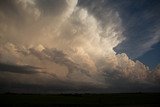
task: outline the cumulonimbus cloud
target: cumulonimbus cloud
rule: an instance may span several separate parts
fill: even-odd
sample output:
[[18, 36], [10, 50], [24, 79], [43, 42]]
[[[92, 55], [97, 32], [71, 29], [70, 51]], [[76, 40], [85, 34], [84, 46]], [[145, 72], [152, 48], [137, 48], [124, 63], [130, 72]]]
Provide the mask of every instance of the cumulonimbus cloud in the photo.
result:
[[[36, 83], [34, 77], [39, 78], [46, 79], [48, 85], [58, 85], [52, 84], [58, 80], [61, 84], [57, 86], [68, 84], [81, 84], [75, 86], [80, 87], [84, 84], [91, 84], [92, 86], [104, 88], [106, 89], [112, 86], [121, 85], [126, 88], [126, 85], [120, 83], [125, 83], [134, 85], [135, 83], [150, 84], [155, 84], [155, 77], [159, 82], [158, 72], [154, 74], [157, 77], [153, 76], [154, 80], [149, 78], [151, 78], [150, 73], [151, 72], [147, 66], [138, 61], [133, 61], [124, 53], [118, 54], [112, 49], [115, 47], [125, 39], [122, 34], [124, 30], [118, 12], [115, 12], [111, 9], [108, 10], [108, 15], [106, 11], [106, 20], [100, 21], [85, 8], [77, 5], [78, 1], [74, 0], [30, 0], [26, 1], [22, 0], [16, 0], [12, 2], [7, 1], [3, 1], [1, 5], [0, 16], [0, 31], [1, 29], [0, 38], [0, 62], [5, 63], [12, 64], [20, 66], [28, 66], [28, 65], [42, 68], [43, 71], [39, 71], [43, 76], [33, 74], [31, 78], [29, 83], [32, 83], [32, 79], [36, 85], [39, 80]], [[21, 78], [16, 81], [17, 82], [23, 83], [27, 82]], [[55, 79], [48, 78], [49, 75], [55, 75]], [[11, 14], [9, 8], [15, 8]], [[46, 87], [46, 81], [44, 84], [39, 84]], [[10, 79], [10, 76], [6, 76], [6, 78]], [[11, 6], [7, 8], [6, 6]]]

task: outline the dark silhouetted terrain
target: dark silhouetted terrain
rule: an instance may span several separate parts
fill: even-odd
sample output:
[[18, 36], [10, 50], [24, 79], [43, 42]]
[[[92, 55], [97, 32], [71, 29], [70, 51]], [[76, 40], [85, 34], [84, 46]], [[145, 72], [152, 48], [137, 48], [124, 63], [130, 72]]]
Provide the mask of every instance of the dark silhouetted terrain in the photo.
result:
[[0, 106], [10, 106], [15, 107], [19, 106], [28, 107], [32, 106], [45, 107], [68, 107], [91, 106], [95, 106], [100, 107], [98, 106], [113, 107], [160, 107], [160, 93], [123, 93], [103, 94], [14, 94], [8, 93], [6, 94], [1, 94], [0, 97]]

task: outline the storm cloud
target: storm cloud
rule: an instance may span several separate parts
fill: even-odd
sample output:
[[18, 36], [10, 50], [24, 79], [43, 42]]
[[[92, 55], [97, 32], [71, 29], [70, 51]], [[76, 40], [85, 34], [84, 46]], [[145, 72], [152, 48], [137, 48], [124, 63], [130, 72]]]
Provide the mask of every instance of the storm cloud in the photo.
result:
[[[116, 92], [124, 90], [126, 91], [148, 91], [146, 90], [154, 91], [159, 89], [159, 65], [153, 72], [145, 65], [139, 61], [133, 61], [124, 53], [119, 54], [113, 49], [116, 47], [124, 43], [128, 38], [125, 34], [126, 30], [127, 30], [119, 11], [115, 9], [115, 8], [110, 1], [92, 1], [88, 0], [84, 1], [70, 0], [16, 0], [10, 1], [6, 0], [2, 0], [0, 4], [0, 74], [0, 85], [4, 87], [0, 89], [3, 93], [5, 91], [24, 92], [35, 92], [44, 92], [46, 89], [48, 93], [53, 92], [111, 92], [111, 90]], [[159, 36], [154, 36], [155, 40], [157, 40], [146, 46], [150, 47], [150, 45], [157, 43]]]

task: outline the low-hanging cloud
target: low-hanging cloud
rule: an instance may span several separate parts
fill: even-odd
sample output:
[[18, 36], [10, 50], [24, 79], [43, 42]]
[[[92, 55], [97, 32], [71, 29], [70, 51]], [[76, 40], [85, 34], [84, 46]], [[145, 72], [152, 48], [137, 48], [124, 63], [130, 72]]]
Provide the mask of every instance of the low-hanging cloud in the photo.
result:
[[[18, 84], [25, 86], [31, 86], [31, 91], [34, 86], [46, 88], [48, 87], [49, 93], [52, 89], [57, 88], [56, 92], [60, 92], [64, 90], [57, 91], [59, 89], [67, 89], [67, 92], [75, 92], [73, 91], [81, 92], [85, 91], [100, 92], [100, 90], [103, 92], [108, 91], [113, 88], [122, 87], [121, 89], [134, 90], [126, 87], [128, 83], [131, 87], [136, 87], [140, 90], [144, 88], [139, 86], [139, 84], [144, 84], [141, 86], [150, 87], [159, 87], [159, 83], [154, 81], [159, 81], [159, 69], [156, 69], [152, 74], [147, 66], [140, 62], [131, 60], [125, 53], [118, 54], [112, 49], [120, 43], [122, 43], [125, 38], [123, 34], [124, 29], [121, 22], [121, 19], [117, 11], [109, 7], [103, 16], [103, 20], [99, 20], [98, 16], [92, 14], [90, 10], [78, 4], [79, 2], [75, 0], [15, 0], [11, 2], [7, 0], [2, 0], [0, 14], [0, 54], [0, 71], [8, 71], [7, 73], [3, 73], [0, 77], [0, 83], [4, 85], [4, 90], [9, 90], [5, 84], [9, 84], [8, 80], [14, 80], [16, 86], [13, 86], [11, 90], [17, 89]], [[28, 80], [19, 77], [20, 74], [9, 74], [13, 72], [22, 73], [25, 71], [22, 77], [30, 79]], [[100, 8], [96, 11], [104, 10]], [[30, 73], [33, 75], [26, 75]], [[19, 78], [17, 80], [13, 77]], [[19, 90], [23, 91], [25, 88]], [[88, 86], [87, 90], [84, 89]], [[39, 78], [36, 81], [35, 78]]]
[[7, 72], [18, 73], [22, 73], [26, 74], [24, 73], [29, 74], [33, 74], [39, 72], [37, 70], [41, 68], [38, 68], [30, 66], [20, 66], [12, 65], [1, 63], [0, 64], [0, 71], [3, 72]]

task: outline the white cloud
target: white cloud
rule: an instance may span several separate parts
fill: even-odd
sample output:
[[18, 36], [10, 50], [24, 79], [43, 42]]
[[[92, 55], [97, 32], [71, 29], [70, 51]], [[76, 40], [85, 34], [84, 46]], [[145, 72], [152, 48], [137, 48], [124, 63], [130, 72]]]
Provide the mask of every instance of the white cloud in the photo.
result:
[[[57, 1], [45, 0], [40, 0], [22, 1], [20, 0], [15, 2], [19, 13], [18, 19], [10, 18], [5, 19], [2, 17], [7, 17], [7, 13], [4, 13], [3, 10], [0, 10], [0, 19], [5, 21], [0, 21], [0, 28], [1, 32], [0, 39], [0, 57], [0, 62], [10, 63], [14, 64], [23, 65], [29, 65], [43, 68], [43, 74], [55, 75], [59, 80], [66, 81], [70, 81], [74, 83], [80, 82], [85, 83], [90, 83], [106, 87], [110, 84], [108, 80], [113, 80], [118, 81], [117, 77], [118, 78], [124, 78], [128, 81], [135, 82], [144, 82], [148, 81], [148, 74], [149, 69], [145, 65], [138, 61], [133, 61], [125, 54], [120, 54], [116, 55], [116, 52], [112, 49], [115, 47], [125, 39], [122, 34], [123, 30], [120, 17], [117, 12], [110, 14], [106, 16], [106, 22], [105, 20], [102, 27], [102, 23], [84, 8], [76, 6], [77, 2], [76, 0]], [[55, 13], [54, 9], [59, 10], [58, 13]], [[52, 3], [60, 3], [57, 6]], [[20, 79], [20, 81], [25, 81], [27, 80]], [[34, 77], [30, 79], [34, 81]], [[54, 78], [51, 82], [55, 82]]]

